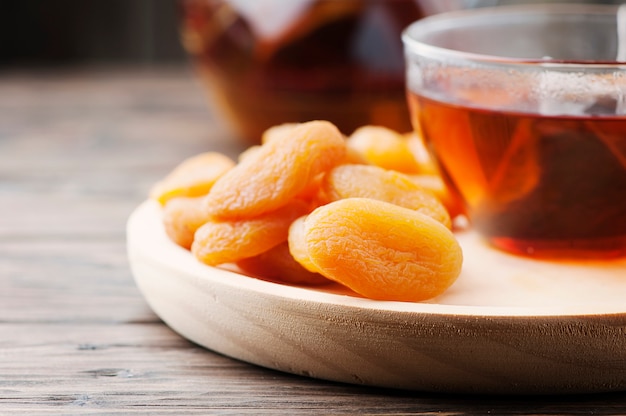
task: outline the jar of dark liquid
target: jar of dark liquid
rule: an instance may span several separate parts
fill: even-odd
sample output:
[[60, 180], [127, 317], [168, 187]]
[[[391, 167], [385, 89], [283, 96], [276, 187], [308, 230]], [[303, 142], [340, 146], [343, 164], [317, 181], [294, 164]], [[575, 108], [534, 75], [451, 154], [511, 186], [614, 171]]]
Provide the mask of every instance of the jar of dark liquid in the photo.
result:
[[185, 0], [181, 2], [183, 16], [182, 39], [206, 85], [213, 101], [240, 137], [256, 143], [266, 128], [277, 124], [323, 119], [333, 122], [347, 135], [362, 125], [372, 124], [386, 126], [405, 133], [411, 130], [405, 97], [404, 66], [401, 32], [410, 23], [433, 11], [425, 11], [418, 0]]

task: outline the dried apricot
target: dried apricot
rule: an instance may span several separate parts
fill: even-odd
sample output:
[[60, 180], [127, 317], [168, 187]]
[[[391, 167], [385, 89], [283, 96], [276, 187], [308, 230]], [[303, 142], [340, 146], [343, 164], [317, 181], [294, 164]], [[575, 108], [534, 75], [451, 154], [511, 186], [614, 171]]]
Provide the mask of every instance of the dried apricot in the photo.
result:
[[365, 297], [379, 300], [422, 301], [435, 297], [450, 287], [460, 274], [463, 256], [460, 246], [451, 231], [436, 220], [412, 210], [385, 202], [367, 198], [347, 198], [319, 207], [306, 217], [303, 227], [304, 245], [308, 259], [321, 274], [350, 288]]
[[184, 248], [190, 249], [193, 242], [195, 231], [202, 225], [210, 219], [203, 208], [202, 197], [179, 197], [168, 200], [163, 209], [163, 222], [166, 233], [172, 241]]
[[289, 227], [294, 220], [308, 212], [309, 208], [307, 203], [297, 200], [293, 200], [288, 204], [274, 211], [262, 214], [254, 218], [233, 220], [220, 220], [212, 217], [195, 232], [194, 239], [191, 249], [192, 253], [203, 263], [214, 266], [220, 264], [238, 261], [244, 258], [258, 255], [287, 240]]
[[238, 156], [238, 157], [237, 161], [240, 162], [252, 154], [260, 150], [261, 146], [259, 145], [253, 145], [242, 151]]
[[270, 141], [285, 135], [289, 135], [292, 133], [293, 129], [297, 127], [300, 123], [285, 123], [281, 124], [272, 126], [267, 129], [262, 133], [261, 142], [263, 144]]
[[418, 165], [418, 170], [420, 174], [431, 174], [435, 175], [439, 174], [438, 169], [429, 152], [425, 144], [421, 135], [413, 132], [404, 135], [406, 142]]
[[163, 205], [163, 223], [168, 237], [207, 265], [215, 266], [226, 263], [236, 263], [240, 269], [254, 276], [288, 283], [314, 285], [335, 281], [368, 298], [404, 301], [422, 301], [439, 295], [453, 283], [460, 273], [463, 257], [460, 246], [449, 229], [452, 221], [448, 212], [453, 200], [421, 142], [414, 134], [404, 135], [382, 127], [368, 126], [358, 129], [347, 140], [332, 123], [324, 120], [298, 124], [289, 123], [270, 128], [264, 133], [261, 145], [252, 147], [240, 155], [237, 163], [222, 154], [209, 152], [185, 160], [151, 190], [151, 197]]
[[464, 214], [465, 210], [459, 196], [457, 196], [451, 192], [439, 175], [427, 174], [421, 174], [419, 175], [409, 175], [408, 177], [419, 186], [432, 192], [441, 202], [445, 207], [452, 219]]
[[319, 175], [345, 160], [346, 154], [345, 140], [337, 128], [331, 123], [324, 121], [313, 121], [298, 125], [287, 134], [281, 135], [263, 144], [259, 149], [243, 159], [239, 164], [218, 179], [206, 197], [205, 206], [209, 213], [217, 217], [230, 219], [241, 218], [250, 218], [277, 209], [306, 189]]
[[451, 228], [451, 219], [445, 207], [433, 193], [417, 184], [408, 176], [396, 171], [388, 170], [372, 165], [353, 165], [347, 164], [335, 167], [325, 175], [321, 185], [322, 201], [325, 197], [328, 202], [353, 197], [371, 198], [392, 203], [407, 208], [412, 209], [436, 219], [447, 227]]
[[284, 242], [256, 256], [243, 259], [236, 263], [243, 271], [263, 278], [275, 280], [287, 283], [310, 285], [320, 285], [329, 283], [331, 281], [318, 273], [309, 271], [294, 259], [290, 252], [288, 242]]
[[306, 244], [306, 234], [305, 223], [306, 217], [303, 216], [293, 221], [288, 231], [288, 244], [290, 253], [294, 259], [306, 269], [311, 272], [317, 273], [318, 269], [309, 258], [308, 250]]
[[365, 126], [357, 129], [349, 136], [346, 142], [348, 148], [357, 153], [361, 154], [363, 158], [370, 163], [381, 167], [406, 173], [419, 173], [419, 166], [413, 154], [405, 137], [397, 132], [385, 127], [375, 126]]
[[[263, 132], [261, 143], [265, 143], [279, 137], [291, 134], [291, 133], [295, 127], [299, 126], [299, 123], [285, 123], [280, 125], [272, 126]], [[347, 148], [346, 160], [345, 163], [366, 164], [370, 163], [363, 157], [361, 153], [351, 148]], [[245, 157], [246, 156], [260, 146], [256, 145], [243, 152]]]
[[163, 205], [171, 198], [184, 196], [189, 197], [201, 196], [207, 194], [218, 178], [235, 166], [235, 162], [225, 155], [215, 152], [206, 152], [186, 159], [176, 167], [161, 181], [155, 184], [150, 192], [150, 197], [156, 200]]

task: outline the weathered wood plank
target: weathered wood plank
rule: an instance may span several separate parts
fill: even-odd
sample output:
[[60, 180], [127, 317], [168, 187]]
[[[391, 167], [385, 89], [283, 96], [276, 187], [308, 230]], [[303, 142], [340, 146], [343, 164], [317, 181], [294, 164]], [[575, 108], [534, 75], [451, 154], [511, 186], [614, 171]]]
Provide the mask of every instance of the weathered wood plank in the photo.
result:
[[120, 235], [82, 239], [72, 235], [66, 240], [58, 238], [27, 239], [10, 243], [0, 242], [0, 322], [157, 322], [156, 318], [148, 308], [135, 285], [129, 270], [124, 245], [119, 242], [124, 238]]
[[0, 78], [0, 277], [0, 322], [33, 322], [104, 321], [135, 322], [156, 320], [137, 291], [128, 268], [125, 249], [125, 223], [132, 210], [145, 198], [151, 185], [185, 157], [213, 148], [225, 153], [236, 154], [243, 144], [227, 139], [224, 130], [216, 127], [193, 75], [185, 69], [159, 71], [93, 71], [49, 73], [12, 73]]
[[51, 324], [3, 324], [0, 330], [0, 413], [28, 412], [70, 414], [88, 414], [95, 411], [114, 414], [274, 414], [496, 414], [500, 415], [519, 414], [619, 414], [626, 411], [626, 395], [600, 395], [569, 397], [523, 398], [475, 397], [432, 395], [359, 387], [309, 379], [275, 372], [248, 365], [197, 347], [174, 334], [162, 325], [133, 324], [115, 325]]

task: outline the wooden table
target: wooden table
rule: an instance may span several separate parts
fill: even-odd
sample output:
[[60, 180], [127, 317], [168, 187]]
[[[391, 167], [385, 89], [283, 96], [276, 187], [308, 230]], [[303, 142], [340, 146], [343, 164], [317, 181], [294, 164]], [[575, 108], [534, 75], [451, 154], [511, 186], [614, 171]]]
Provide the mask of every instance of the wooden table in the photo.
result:
[[565, 397], [471, 397], [385, 390], [321, 381], [285, 374], [242, 363], [193, 345], [166, 327], [145, 303], [131, 276], [125, 250], [125, 223], [132, 210], [146, 197], [149, 187], [183, 158], [210, 149], [234, 156], [246, 146], [230, 138], [205, 102], [199, 86], [189, 68], [129, 69], [12, 72], [0, 74], [0, 414], [7, 414], [253, 414], [498, 414], [626, 414], [626, 393]]

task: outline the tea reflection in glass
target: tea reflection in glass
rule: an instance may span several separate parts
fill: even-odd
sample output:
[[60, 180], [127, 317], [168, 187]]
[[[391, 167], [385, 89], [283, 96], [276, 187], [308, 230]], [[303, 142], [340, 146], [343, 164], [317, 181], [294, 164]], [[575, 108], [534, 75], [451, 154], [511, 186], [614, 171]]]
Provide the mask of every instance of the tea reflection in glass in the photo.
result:
[[497, 247], [520, 254], [544, 257], [626, 257], [626, 66], [615, 61], [618, 48], [616, 8], [611, 6], [570, 6], [521, 6], [437, 16], [415, 23], [405, 34], [408, 69], [409, 103], [416, 128], [420, 130], [437, 161], [447, 182], [463, 201], [473, 227]]

